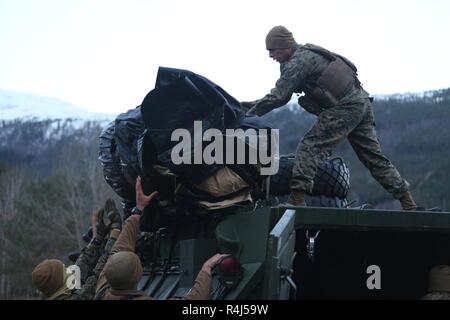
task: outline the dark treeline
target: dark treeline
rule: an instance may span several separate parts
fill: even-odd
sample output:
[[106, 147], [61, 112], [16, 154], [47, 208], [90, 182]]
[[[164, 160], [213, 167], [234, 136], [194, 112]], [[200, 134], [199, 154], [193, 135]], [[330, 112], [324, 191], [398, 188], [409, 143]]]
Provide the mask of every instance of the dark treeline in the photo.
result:
[[[13, 143], [7, 147], [2, 143], [3, 158], [0, 164], [0, 299], [23, 298], [36, 297], [36, 293], [31, 284], [31, 272], [34, 266], [45, 258], [60, 258], [69, 265], [67, 254], [84, 246], [82, 235], [87, 231], [92, 210], [102, 206], [106, 198], [113, 196], [109, 187], [104, 183], [101, 166], [97, 162], [97, 138], [101, 129], [97, 124], [88, 123], [78, 129], [66, 128], [70, 134], [61, 135], [56, 124], [51, 122], [36, 122], [16, 123], [14, 130], [9, 127]], [[13, 153], [21, 155], [14, 161], [10, 158]], [[45, 134], [49, 140], [45, 145]]]

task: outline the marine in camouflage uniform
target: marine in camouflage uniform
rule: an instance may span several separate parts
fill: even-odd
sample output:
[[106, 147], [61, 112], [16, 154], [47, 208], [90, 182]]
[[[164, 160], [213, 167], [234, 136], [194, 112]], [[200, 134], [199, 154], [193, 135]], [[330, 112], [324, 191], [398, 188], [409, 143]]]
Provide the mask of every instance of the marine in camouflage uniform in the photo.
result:
[[[133, 214], [125, 221], [124, 228], [112, 249], [111, 254], [105, 267], [101, 273], [97, 283], [96, 300], [154, 300], [154, 298], [149, 296], [144, 292], [137, 289], [137, 285], [141, 278], [143, 273], [140, 258], [134, 253], [137, 234], [139, 233], [139, 227], [140, 215]], [[211, 274], [212, 264], [220, 259], [223, 255], [216, 255], [206, 262], [197, 277], [191, 290], [183, 299], [190, 300], [207, 300], [211, 292], [212, 279]]]
[[313, 180], [320, 162], [327, 158], [338, 144], [347, 138], [362, 163], [368, 168], [372, 175], [395, 199], [399, 199], [404, 210], [411, 210], [417, 207], [409, 190], [409, 184], [400, 175], [398, 171], [388, 159], [383, 155], [376, 135], [372, 101], [368, 94], [361, 86], [356, 73], [356, 67], [346, 58], [320, 47], [311, 44], [301, 45], [296, 43], [291, 33], [285, 27], [277, 26], [270, 31], [266, 39], [266, 46], [272, 58], [280, 62], [281, 75], [274, 89], [262, 99], [251, 102], [242, 102], [242, 106], [247, 114], [261, 116], [274, 109], [285, 105], [291, 98], [293, 93], [306, 93], [299, 100], [299, 104], [307, 111], [317, 115], [317, 121], [298, 145], [291, 183], [291, 195], [288, 202], [294, 205], [305, 205], [304, 196], [311, 193], [313, 188]]
[[82, 285], [80, 289], [69, 289], [67, 285], [68, 276], [66, 272], [66, 267], [61, 260], [54, 259], [47, 259], [40, 263], [32, 272], [32, 281], [35, 286], [42, 294], [42, 298], [46, 300], [92, 300], [94, 296], [98, 277], [106, 262], [109, 256], [109, 253], [117, 238], [121, 230], [113, 229], [103, 251], [102, 245], [93, 241], [86, 246], [75, 263], [81, 270], [81, 281]]
[[[109, 215], [110, 223], [106, 226], [103, 221], [103, 209], [98, 213], [99, 218], [96, 227], [97, 231], [95, 236], [89, 244], [83, 248], [75, 264], [80, 268], [80, 281], [82, 285], [80, 289], [69, 289], [66, 282], [68, 278], [65, 265], [60, 260], [54, 259], [47, 259], [40, 263], [32, 272], [32, 281], [35, 286], [42, 294], [42, 298], [46, 300], [92, 300], [95, 294], [96, 287], [98, 278], [108, 259], [111, 251], [120, 233], [121, 225], [121, 218], [112, 200], [108, 200], [105, 205], [105, 209], [109, 210]], [[112, 229], [107, 240], [104, 242], [104, 237], [109, 232], [110, 228]]]
[[[76, 265], [80, 266], [81, 274], [81, 283], [84, 283], [80, 289], [72, 291], [71, 295], [68, 299], [73, 300], [92, 300], [95, 294], [98, 280], [101, 272], [104, 268], [113, 247], [120, 234], [120, 229], [113, 229], [103, 249], [99, 251], [97, 249], [101, 248], [94, 245], [85, 247], [77, 260]], [[100, 256], [97, 252], [101, 252]]]
[[[140, 258], [135, 254], [137, 236], [139, 232], [139, 227], [141, 216], [145, 208], [149, 205], [153, 198], [157, 196], [159, 192], [154, 192], [148, 196], [143, 193], [140, 176], [136, 181], [136, 205], [132, 215], [125, 220], [124, 227], [117, 241], [111, 251], [111, 255], [100, 275], [97, 285], [95, 300], [154, 300], [144, 292], [137, 289], [138, 284], [143, 274], [143, 270]], [[211, 273], [214, 265], [221, 259], [227, 255], [216, 254], [204, 263], [190, 291], [183, 299], [190, 300], [204, 300], [208, 299], [211, 293], [212, 277]]]

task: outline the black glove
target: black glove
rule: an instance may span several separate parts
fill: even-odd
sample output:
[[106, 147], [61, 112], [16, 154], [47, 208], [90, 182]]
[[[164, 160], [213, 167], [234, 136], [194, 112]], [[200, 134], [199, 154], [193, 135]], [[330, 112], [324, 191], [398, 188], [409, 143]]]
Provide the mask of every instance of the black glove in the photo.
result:
[[104, 239], [104, 238], [107, 234], [109, 232], [111, 223], [105, 224], [104, 217], [105, 210], [103, 208], [99, 210], [97, 216], [96, 228], [96, 232], [95, 239], [99, 240], [100, 241]]
[[105, 204], [105, 211], [107, 212], [110, 223], [111, 229], [117, 229], [121, 230], [122, 226], [122, 219], [118, 211], [114, 201], [112, 199], [108, 199]]
[[86, 243], [90, 243], [93, 237], [93, 231], [92, 227], [89, 227], [88, 231], [84, 234], [83, 233], [82, 238]]

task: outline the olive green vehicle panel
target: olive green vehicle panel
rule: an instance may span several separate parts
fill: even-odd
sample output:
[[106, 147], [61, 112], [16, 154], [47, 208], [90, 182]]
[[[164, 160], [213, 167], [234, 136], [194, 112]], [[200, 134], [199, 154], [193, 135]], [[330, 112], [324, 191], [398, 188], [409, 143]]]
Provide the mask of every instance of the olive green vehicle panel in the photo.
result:
[[[431, 257], [446, 257], [447, 253], [436, 255], [427, 249], [429, 243], [449, 243], [444, 241], [433, 242], [438, 236], [447, 237], [450, 233], [450, 213], [442, 212], [431, 212], [300, 207], [266, 207], [252, 211], [242, 211], [223, 217], [216, 223], [214, 231], [206, 238], [200, 238], [181, 240], [176, 244], [170, 265], [164, 273], [162, 266], [168, 257], [169, 240], [164, 238], [161, 242], [161, 257], [153, 264], [157, 268], [149, 266], [144, 268], [144, 275], [138, 287], [149, 295], [161, 299], [185, 296], [189, 291], [202, 264], [216, 252], [230, 253], [240, 260], [243, 270], [242, 277], [235, 287], [218, 296], [214, 296], [214, 292], [220, 292], [220, 285], [216, 276], [213, 281], [213, 297], [226, 300], [263, 299], [287, 299], [321, 297], [364, 297], [368, 298], [403, 297], [409, 288], [402, 290], [396, 288], [394, 282], [384, 281], [385, 292], [369, 292], [359, 284], [365, 284], [366, 266], [368, 260], [382, 267], [388, 279], [397, 272], [395, 259], [402, 257], [414, 262], [415, 269], [409, 268], [411, 277], [419, 279], [418, 284], [412, 288], [415, 297], [421, 291], [428, 268], [432, 266]], [[309, 229], [324, 230], [316, 242], [315, 254], [317, 259], [315, 263], [308, 262], [305, 258], [306, 250], [304, 232]], [[329, 276], [330, 271], [337, 268], [341, 272], [336, 289], [322, 283], [323, 277]], [[409, 251], [423, 256], [422, 261], [416, 261], [407, 256], [404, 249], [398, 249], [404, 237], [396, 238], [391, 235], [406, 232], [404, 241]], [[315, 280], [314, 284], [308, 284], [308, 279]], [[296, 283], [300, 285], [301, 291], [297, 292]], [[334, 249], [334, 243], [343, 243]], [[333, 284], [332, 276], [326, 280]], [[410, 246], [422, 246], [416, 250]], [[333, 260], [333, 256], [344, 257]], [[345, 286], [341, 283], [346, 276]], [[347, 288], [345, 292], [338, 288]]]
[[[434, 266], [449, 263], [450, 213], [444, 212], [432, 212], [381, 210], [298, 207], [293, 209], [295, 213], [295, 226], [298, 238], [296, 248], [298, 255], [294, 267], [296, 271], [294, 279], [300, 289], [296, 295], [296, 299], [418, 299], [427, 292], [428, 273]], [[381, 288], [374, 290], [370, 289], [366, 283], [370, 275], [367, 270], [371, 266], [379, 267], [381, 278]], [[313, 242], [312, 258], [308, 246], [311, 242], [310, 236], [315, 235], [317, 230], [321, 230], [320, 234]], [[283, 212], [292, 208], [278, 207], [273, 209]]]
[[234, 254], [238, 257], [242, 264], [258, 262], [264, 261], [266, 256], [267, 244], [267, 239], [270, 232], [272, 217], [274, 214], [268, 207], [251, 212], [244, 212], [230, 216], [219, 224], [216, 229], [216, 236], [220, 247], [227, 249], [225, 252], [234, 251]]
[[291, 271], [295, 247], [295, 231], [294, 227], [295, 217], [294, 212], [281, 213], [267, 208], [249, 212], [237, 214], [220, 223], [215, 231], [219, 243], [229, 243], [234, 244], [238, 251], [237, 256], [240, 260], [244, 269], [243, 277], [238, 286], [225, 296], [225, 300], [246, 299], [288, 299], [291, 291], [291, 285], [284, 276], [285, 270]]
[[249, 299], [250, 296], [254, 299], [260, 299], [260, 296], [254, 295], [255, 289], [259, 286], [260, 282], [264, 279], [263, 263], [259, 262], [260, 263], [250, 263], [242, 265], [244, 270], [244, 274], [242, 279], [237, 286], [224, 297], [224, 300], [238, 300]]
[[179, 287], [180, 277], [179, 273], [170, 273], [164, 276], [161, 274], [151, 276], [147, 274], [143, 276], [138, 285], [138, 290], [145, 292], [149, 296], [154, 297], [158, 299], [164, 300], [169, 298], [175, 295], [177, 288]]
[[292, 267], [295, 256], [295, 215], [295, 211], [291, 210], [287, 210], [273, 229], [269, 235], [266, 265], [265, 270], [264, 293], [264, 298], [269, 299], [289, 299], [291, 289], [296, 289], [291, 278], [290, 278], [293, 272]]
[[[160, 242], [166, 254], [152, 265], [144, 267], [144, 274], [138, 285], [138, 289], [157, 299], [164, 299], [185, 296], [189, 291], [203, 263], [216, 252], [227, 252], [238, 258], [243, 268], [242, 277], [235, 287], [230, 289], [220, 298], [227, 300], [252, 299], [288, 299], [292, 288], [292, 282], [288, 282], [287, 278], [291, 272], [295, 247], [295, 212], [285, 213], [266, 207], [257, 210], [240, 212], [227, 216], [216, 226], [214, 238], [180, 240], [176, 246], [170, 265], [164, 273], [163, 266], [167, 258], [168, 238]], [[212, 291], [217, 290], [219, 285], [218, 279], [214, 278]]]
[[[373, 230], [413, 231], [436, 232], [450, 232], [450, 213], [444, 212], [433, 212], [382, 210], [370, 210], [327, 208], [299, 207], [295, 209], [296, 213], [295, 224], [295, 229], [306, 228], [333, 229], [366, 231]], [[279, 210], [283, 211], [287, 208], [280, 207], [273, 210]]]

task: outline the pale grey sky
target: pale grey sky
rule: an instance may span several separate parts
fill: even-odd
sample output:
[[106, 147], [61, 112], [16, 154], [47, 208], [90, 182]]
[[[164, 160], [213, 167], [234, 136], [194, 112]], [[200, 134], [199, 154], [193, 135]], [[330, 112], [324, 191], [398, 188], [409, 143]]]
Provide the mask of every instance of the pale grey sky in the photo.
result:
[[357, 65], [361, 81], [369, 92], [381, 94], [400, 92], [413, 92], [450, 87], [450, 45], [448, 39], [450, 28], [450, 1], [446, 0], [294, 0], [249, 1], [239, 0], [218, 1], [130, 0], [0, 0], [0, 89], [57, 97], [94, 111], [118, 113], [140, 104], [145, 96], [154, 86], [158, 65], [187, 69], [205, 76], [218, 84], [239, 100], [252, 100], [260, 98], [272, 88], [279, 75], [279, 65], [268, 57], [264, 42], [267, 33], [274, 25], [284, 25], [291, 30], [299, 43], [314, 43], [346, 56]]

